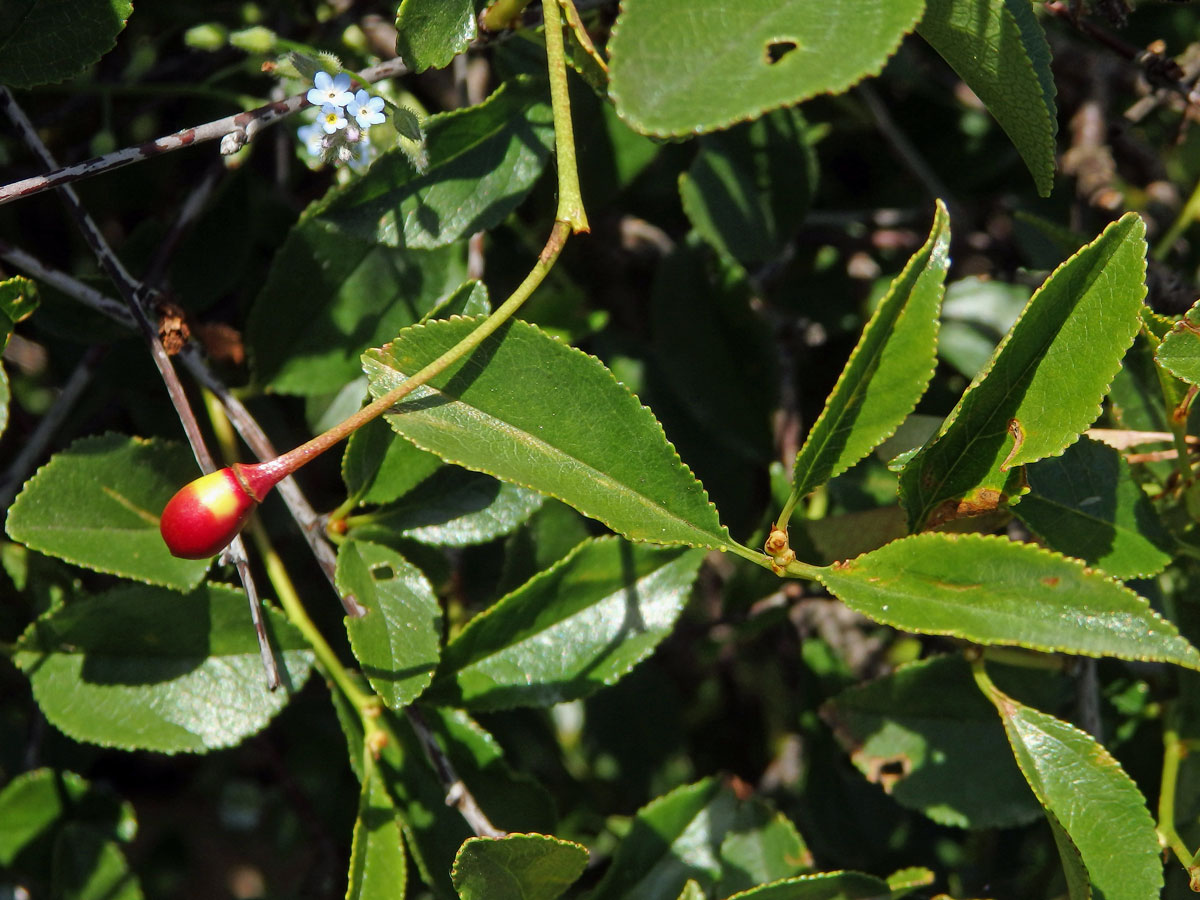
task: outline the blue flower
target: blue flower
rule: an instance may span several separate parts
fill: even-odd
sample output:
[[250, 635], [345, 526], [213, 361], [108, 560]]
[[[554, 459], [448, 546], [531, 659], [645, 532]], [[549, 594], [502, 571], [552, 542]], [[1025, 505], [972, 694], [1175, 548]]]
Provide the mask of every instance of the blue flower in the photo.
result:
[[337, 131], [346, 127], [347, 121], [341, 108], [331, 103], [326, 103], [322, 107], [318, 120], [318, 122], [326, 134], [332, 135]]
[[343, 72], [332, 78], [327, 72], [319, 71], [314, 78], [314, 87], [307, 92], [307, 100], [314, 105], [332, 105], [336, 107], [344, 107], [354, 99], [354, 95], [348, 90], [350, 86], [350, 76]]
[[324, 149], [323, 142], [324, 134], [322, 126], [317, 122], [297, 128], [297, 135], [305, 146], [306, 151], [310, 156], [322, 158]]
[[346, 109], [356, 120], [359, 126], [364, 130], [375, 124], [379, 124], [385, 122], [385, 117], [382, 111], [384, 107], [384, 100], [380, 97], [371, 97], [366, 90], [359, 89], [348, 104]]

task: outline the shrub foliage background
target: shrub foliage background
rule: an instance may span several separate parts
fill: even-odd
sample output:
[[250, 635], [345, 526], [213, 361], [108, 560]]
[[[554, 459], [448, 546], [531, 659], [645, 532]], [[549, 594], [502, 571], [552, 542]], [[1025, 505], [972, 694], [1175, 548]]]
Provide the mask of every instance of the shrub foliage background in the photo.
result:
[[[24, 0], [0, 16], [3, 182], [0, 213], [0, 504], [8, 508], [0, 561], [0, 893], [16, 897], [586, 897], [592, 900], [1186, 897], [1200, 881], [1196, 573], [1198, 498], [1190, 408], [1200, 377], [1196, 292], [1200, 165], [1195, 4], [1002, 0], [632, 0], [614, 3], [405, 0], [397, 6]], [[199, 438], [226, 464], [298, 445], [414, 377], [423, 384], [267, 499], [245, 537], [217, 561], [175, 560], [160, 540], [157, 515], [176, 489], [200, 473], [179, 404], [194, 410]], [[353, 74], [386, 104], [330, 131], [305, 110], [316, 72]], [[282, 686], [270, 691], [246, 601], [255, 584]], [[493, 330], [429, 379], [419, 371], [482, 327]], [[160, 371], [169, 352], [184, 385], [173, 401]]]

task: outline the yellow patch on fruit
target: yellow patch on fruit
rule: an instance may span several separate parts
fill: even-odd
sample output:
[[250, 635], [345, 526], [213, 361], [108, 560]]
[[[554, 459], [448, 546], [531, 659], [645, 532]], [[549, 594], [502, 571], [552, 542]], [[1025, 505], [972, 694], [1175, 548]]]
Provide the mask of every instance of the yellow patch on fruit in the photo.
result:
[[237, 515], [239, 509], [239, 496], [240, 490], [236, 484], [229, 484], [233, 480], [228, 470], [219, 470], [195, 480], [192, 484], [194, 495], [200, 504], [218, 518]]

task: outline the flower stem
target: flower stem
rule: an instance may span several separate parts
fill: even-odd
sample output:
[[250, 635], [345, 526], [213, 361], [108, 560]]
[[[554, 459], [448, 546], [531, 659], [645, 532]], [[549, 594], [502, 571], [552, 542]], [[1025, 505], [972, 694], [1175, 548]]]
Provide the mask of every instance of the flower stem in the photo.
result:
[[1175, 802], [1179, 769], [1184, 755], [1184, 745], [1174, 723], [1174, 710], [1168, 710], [1163, 735], [1164, 750], [1158, 807], [1157, 831], [1163, 844], [1172, 851], [1188, 872], [1193, 883], [1198, 879], [1197, 859], [1187, 847], [1178, 833], [1175, 824]]
[[556, 217], [558, 221], [568, 223], [573, 233], [589, 232], [589, 227], [580, 192], [570, 106], [560, 4], [570, 0], [545, 0], [543, 7], [545, 39], [549, 71], [550, 89], [555, 131], [556, 154], [558, 174], [558, 203]]
[[569, 223], [558, 221], [555, 226], [534, 267], [509, 298], [468, 335], [403, 383], [322, 434], [271, 461], [261, 464], [262, 468], [283, 476], [290, 473], [350, 435], [356, 430], [390, 409], [411, 392], [435, 378], [454, 363], [472, 351], [511, 317], [546, 276], [556, 260], [570, 232]]

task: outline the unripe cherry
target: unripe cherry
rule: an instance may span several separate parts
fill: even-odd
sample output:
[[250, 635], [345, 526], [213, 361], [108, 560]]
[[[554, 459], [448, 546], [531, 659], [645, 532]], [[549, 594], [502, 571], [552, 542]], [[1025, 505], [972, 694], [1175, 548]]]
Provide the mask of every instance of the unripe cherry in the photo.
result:
[[173, 556], [188, 559], [203, 559], [216, 555], [236, 537], [255, 508], [275, 484], [286, 474], [275, 461], [253, 465], [235, 464], [197, 479], [181, 488], [165, 506], [160, 519], [160, 534]]

